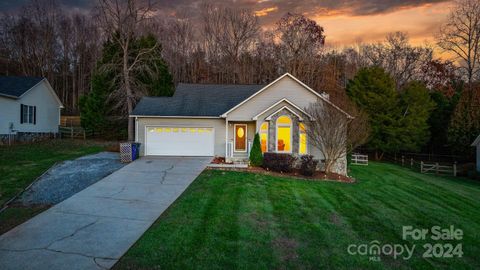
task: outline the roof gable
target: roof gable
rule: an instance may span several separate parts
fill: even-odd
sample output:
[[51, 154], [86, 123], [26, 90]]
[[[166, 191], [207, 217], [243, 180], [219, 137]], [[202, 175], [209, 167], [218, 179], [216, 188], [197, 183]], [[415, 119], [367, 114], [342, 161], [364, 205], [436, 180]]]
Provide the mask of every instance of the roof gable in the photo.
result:
[[[253, 117], [252, 120], [258, 120], [258, 119], [260, 116], [265, 114], [272, 110], [279, 105], [283, 103], [289, 105], [305, 115], [310, 118], [312, 118], [311, 115], [310, 115], [302, 109], [300, 108], [292, 102], [285, 98], [282, 99], [276, 102], [270, 106]], [[285, 105], [280, 108], [281, 109], [269, 115], [266, 119], [266, 120], [270, 120], [271, 119], [267, 119], [282, 109], [286, 107], [289, 110], [294, 114], [298, 116], [298, 114], [286, 106]], [[300, 115], [299, 118], [301, 118]]]
[[42, 81], [45, 79], [41, 77], [12, 76], [0, 76], [0, 95], [3, 96], [17, 99], [27, 92]]
[[270, 88], [274, 85], [276, 84], [283, 79], [288, 77], [297, 83], [302, 86], [302, 88], [316, 96], [319, 99], [323, 101], [344, 113], [348, 118], [353, 118], [349, 114], [344, 111], [320, 94], [309, 87], [295, 77], [289, 73], [285, 73], [285, 74], [281, 76], [272, 82], [253, 94], [249, 97], [244, 100], [237, 105], [232, 108], [221, 115], [223, 117], [227, 117], [227, 115], [243, 105], [247, 103], [256, 96]]

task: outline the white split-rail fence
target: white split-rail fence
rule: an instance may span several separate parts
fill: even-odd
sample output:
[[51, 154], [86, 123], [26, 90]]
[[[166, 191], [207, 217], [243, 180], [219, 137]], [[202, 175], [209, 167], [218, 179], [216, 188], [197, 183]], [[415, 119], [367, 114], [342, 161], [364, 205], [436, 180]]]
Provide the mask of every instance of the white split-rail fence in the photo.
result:
[[356, 154], [352, 154], [351, 164], [356, 165], [368, 165], [368, 155]]
[[447, 174], [455, 176], [457, 176], [457, 166], [456, 162], [451, 165], [441, 165], [438, 163], [426, 163], [422, 161], [420, 165], [422, 165], [420, 167], [421, 173], [433, 173], [438, 175], [439, 174]]

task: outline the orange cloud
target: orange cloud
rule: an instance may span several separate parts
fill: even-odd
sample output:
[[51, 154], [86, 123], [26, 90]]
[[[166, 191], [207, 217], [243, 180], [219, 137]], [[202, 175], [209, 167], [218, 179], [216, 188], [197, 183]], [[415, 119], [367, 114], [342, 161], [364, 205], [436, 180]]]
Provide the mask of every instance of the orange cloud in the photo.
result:
[[257, 11], [254, 11], [255, 15], [261, 17], [263, 16], [267, 16], [269, 13], [274, 12], [278, 10], [278, 7], [274, 6], [276, 7], [271, 7], [262, 9]]
[[375, 42], [384, 40], [387, 33], [398, 31], [408, 32], [412, 44], [423, 44], [427, 42], [433, 44], [435, 41], [434, 37], [438, 30], [441, 24], [445, 22], [449, 12], [450, 3], [439, 3], [407, 8], [403, 8], [387, 14], [381, 14], [365, 16], [360, 16], [347, 14], [331, 16], [320, 11], [316, 15], [311, 13], [309, 17], [315, 20], [325, 29], [327, 38], [327, 45], [334, 46], [346, 46], [361, 43]]

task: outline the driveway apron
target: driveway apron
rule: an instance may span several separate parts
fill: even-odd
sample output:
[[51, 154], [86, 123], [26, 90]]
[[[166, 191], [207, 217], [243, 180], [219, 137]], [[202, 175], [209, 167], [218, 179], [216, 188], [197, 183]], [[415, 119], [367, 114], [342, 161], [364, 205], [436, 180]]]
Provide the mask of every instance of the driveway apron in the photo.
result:
[[210, 157], [154, 157], [142, 158], [124, 167], [80, 192], [0, 236], [0, 269], [110, 269], [116, 262], [152, 224], [183, 192], [203, 170], [210, 161]]

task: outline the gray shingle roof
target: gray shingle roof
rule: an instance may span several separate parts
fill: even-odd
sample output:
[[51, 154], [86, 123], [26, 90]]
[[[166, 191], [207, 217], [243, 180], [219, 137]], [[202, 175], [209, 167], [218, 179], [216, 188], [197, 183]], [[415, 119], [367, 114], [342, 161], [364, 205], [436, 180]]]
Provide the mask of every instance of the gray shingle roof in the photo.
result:
[[130, 115], [161, 116], [219, 116], [235, 106], [264, 87], [264, 85], [229, 85], [207, 84], [186, 84], [180, 83], [176, 88], [175, 94], [171, 97], [143, 97]]
[[0, 95], [12, 97], [17, 98], [21, 96], [30, 89], [38, 83], [44, 79], [41, 77], [37, 77], [15, 76], [0, 76]]

